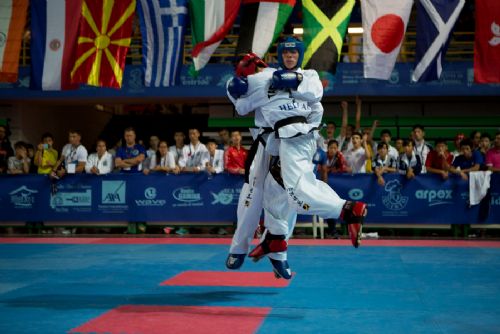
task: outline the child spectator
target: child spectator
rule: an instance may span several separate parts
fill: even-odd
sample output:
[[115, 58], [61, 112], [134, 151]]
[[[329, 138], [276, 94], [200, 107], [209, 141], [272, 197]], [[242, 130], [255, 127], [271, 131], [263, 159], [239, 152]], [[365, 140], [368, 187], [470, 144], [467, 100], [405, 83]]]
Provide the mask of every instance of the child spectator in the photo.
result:
[[377, 153], [372, 163], [375, 175], [377, 176], [377, 181], [380, 186], [385, 186], [385, 181], [383, 177], [383, 173], [391, 173], [396, 172], [396, 160], [391, 156], [389, 154], [388, 144], [384, 140], [377, 145]]
[[177, 131], [174, 133], [174, 137], [175, 145], [169, 147], [169, 151], [173, 154], [176, 165], [178, 166], [179, 162], [179, 158], [183, 155], [183, 150], [186, 145], [185, 144], [185, 136], [183, 132], [181, 131]]
[[455, 136], [454, 141], [455, 150], [452, 152], [451, 153], [454, 159], [461, 153], [460, 144], [465, 138], [465, 135], [462, 133], [460, 133]]
[[239, 131], [233, 131], [231, 134], [231, 139], [232, 145], [225, 153], [225, 162], [224, 164], [227, 171], [232, 174], [245, 174], [245, 162], [247, 158], [248, 153], [246, 149], [241, 146], [241, 135]]
[[414, 142], [411, 140], [404, 140], [403, 143], [404, 152], [399, 156], [397, 167], [399, 174], [405, 175], [409, 179], [413, 178], [421, 173], [422, 167], [422, 162], [419, 155], [416, 154], [414, 150]]
[[445, 140], [440, 138], [435, 141], [435, 148], [428, 155], [425, 164], [427, 172], [441, 175], [442, 179], [447, 179], [449, 175], [448, 174], [453, 157], [448, 151], [447, 144]]
[[200, 133], [198, 129], [194, 128], [189, 130], [189, 134], [190, 144], [185, 146], [183, 149], [182, 155], [179, 159], [179, 166], [183, 172], [192, 172], [196, 173], [200, 172], [203, 166], [202, 159], [206, 153], [207, 149], [205, 145], [199, 141]]
[[217, 145], [215, 140], [211, 139], [207, 143], [207, 151], [203, 160], [203, 170], [206, 170], [210, 174], [218, 174], [224, 172], [224, 150], [220, 149], [217, 149]]
[[422, 163], [422, 173], [426, 173], [426, 163], [428, 154], [432, 151], [432, 147], [425, 141], [425, 133], [424, 126], [419, 124], [415, 124], [412, 129], [412, 135], [414, 142], [414, 149], [415, 153], [419, 156]]
[[460, 175], [464, 180], [468, 180], [468, 173], [471, 171], [478, 171], [482, 160], [480, 153], [476, 150], [472, 151], [473, 142], [468, 139], [463, 139], [460, 144], [460, 148], [461, 154], [456, 157], [453, 161], [452, 166], [450, 166], [450, 172]]
[[28, 174], [30, 166], [30, 159], [27, 155], [27, 150], [25, 144], [21, 141], [15, 143], [14, 147], [15, 155], [8, 158], [8, 167], [7, 174]]
[[58, 158], [58, 153], [53, 147], [54, 140], [52, 134], [48, 133], [44, 133], [41, 138], [41, 143], [37, 146], [37, 150], [35, 154], [34, 162], [37, 167], [38, 165], [38, 174], [49, 174], [52, 172], [52, 168], [56, 165]]
[[491, 136], [487, 133], [483, 133], [481, 136], [480, 145], [478, 149], [477, 150], [481, 156], [482, 159], [480, 165], [480, 170], [488, 170], [488, 168], [485, 163], [486, 159], [486, 154], [491, 147]]
[[486, 157], [486, 165], [489, 169], [490, 170], [494, 172], [500, 172], [500, 132], [497, 132], [495, 136], [494, 144], [492, 148], [487, 152]]
[[98, 140], [96, 144], [96, 153], [93, 153], [88, 156], [85, 168], [87, 174], [88, 173], [98, 175], [104, 175], [109, 173], [113, 171], [113, 158], [111, 154], [107, 151], [106, 142], [103, 140]]

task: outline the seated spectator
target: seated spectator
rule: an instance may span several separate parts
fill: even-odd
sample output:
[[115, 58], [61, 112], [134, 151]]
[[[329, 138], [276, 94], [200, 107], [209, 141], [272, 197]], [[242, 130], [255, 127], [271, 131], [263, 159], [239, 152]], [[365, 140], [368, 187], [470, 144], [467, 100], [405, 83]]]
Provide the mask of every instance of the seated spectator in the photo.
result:
[[477, 130], [473, 130], [475, 131], [472, 131], [469, 138], [472, 142], [473, 146], [472, 150], [475, 150], [479, 148], [480, 141], [481, 137], [481, 132]]
[[486, 155], [486, 165], [489, 169], [490, 170], [494, 172], [500, 172], [500, 132], [497, 132], [495, 136], [493, 147], [489, 150], [488, 151]]
[[462, 133], [460, 133], [455, 136], [454, 141], [455, 150], [452, 152], [451, 153], [454, 160], [459, 154], [460, 156], [461, 152], [460, 143], [465, 139], [465, 135]]
[[157, 152], [151, 157], [149, 167], [144, 169], [144, 174], [147, 175], [151, 172], [155, 172], [170, 173], [178, 174], [180, 171], [179, 167], [175, 163], [175, 159], [173, 153], [169, 152], [167, 142], [162, 139], [159, 143]]
[[52, 134], [48, 133], [44, 133], [41, 138], [41, 143], [37, 146], [37, 150], [35, 154], [34, 160], [36, 166], [38, 166], [38, 174], [50, 174], [55, 166], [58, 160], [58, 152], [53, 147], [54, 140]]
[[218, 134], [219, 136], [219, 141], [217, 147], [218, 151], [219, 150], [225, 151], [230, 147], [231, 143], [229, 132], [227, 129], [223, 128], [224, 129], [219, 130]]
[[[347, 171], [347, 164], [345, 159], [343, 155], [339, 149], [338, 141], [334, 140], [330, 140], [328, 143], [328, 148], [325, 157], [324, 161], [321, 166], [321, 170], [322, 180], [326, 183], [328, 183], [328, 175], [331, 173], [342, 173]], [[336, 219], [325, 219], [326, 223], [328, 224], [327, 235], [336, 239], [340, 238], [339, 234], [336, 229]]]
[[158, 150], [158, 146], [160, 141], [159, 137], [155, 135], [151, 135], [149, 139], [149, 148], [146, 152], [146, 157], [143, 163], [143, 170], [145, 169], [149, 169], [150, 164], [152, 156], [154, 156]]
[[245, 162], [247, 158], [248, 152], [245, 148], [241, 146], [241, 141], [242, 137], [239, 131], [233, 131], [231, 134], [231, 139], [232, 145], [225, 153], [225, 160], [224, 164], [227, 171], [232, 174], [245, 174]]
[[471, 171], [478, 171], [482, 160], [481, 154], [477, 151], [472, 151], [472, 141], [468, 139], [463, 139], [460, 144], [460, 148], [461, 154], [456, 157], [453, 161], [452, 166], [450, 166], [450, 172], [460, 175], [464, 180], [468, 180], [468, 173]]
[[174, 133], [174, 137], [175, 145], [169, 147], [169, 151], [173, 154], [176, 165], [179, 166], [179, 159], [183, 154], [184, 147], [186, 147], [185, 142], [185, 136], [183, 132], [181, 131], [177, 131]]
[[8, 164], [7, 162], [9, 157], [13, 156], [14, 154], [11, 144], [8, 138], [8, 129], [5, 125], [0, 125], [0, 174], [8, 172], [7, 171]]
[[404, 140], [403, 143], [404, 151], [399, 157], [397, 165], [398, 172], [405, 175], [409, 179], [413, 178], [421, 173], [422, 169], [422, 161], [420, 160], [420, 156], [415, 153], [414, 148], [414, 142], [411, 140]]
[[488, 168], [485, 163], [486, 159], [486, 154], [491, 147], [491, 136], [487, 133], [483, 133], [481, 136], [480, 146], [478, 150], [476, 151], [481, 155], [482, 159], [482, 161], [480, 165], [480, 170], [488, 170]]
[[207, 171], [210, 174], [218, 174], [224, 172], [224, 150], [220, 149], [217, 149], [217, 145], [215, 140], [211, 139], [207, 143], [207, 151], [203, 160], [203, 170]]
[[453, 157], [448, 151], [447, 144], [445, 140], [440, 138], [435, 141], [435, 148], [428, 155], [425, 164], [427, 172], [441, 175], [442, 179], [447, 179], [449, 175], [448, 174]]
[[414, 148], [415, 154], [417, 154], [422, 162], [422, 173], [426, 173], [426, 162], [428, 154], [432, 151], [432, 147], [427, 143], [425, 139], [425, 135], [424, 126], [419, 124], [415, 124], [412, 129], [412, 137], [414, 141]]
[[202, 159], [206, 153], [207, 149], [205, 145], [199, 141], [200, 133], [198, 129], [194, 128], [189, 130], [189, 134], [190, 144], [184, 147], [182, 155], [179, 159], [179, 166], [182, 172], [192, 172], [197, 173], [201, 171], [203, 167]]
[[87, 174], [88, 173], [98, 175], [104, 175], [113, 172], [113, 158], [111, 154], [107, 151], [106, 142], [103, 140], [98, 140], [96, 144], [96, 153], [93, 153], [88, 156], [85, 168]]
[[391, 173], [396, 172], [396, 160], [391, 156], [389, 154], [388, 144], [382, 140], [377, 146], [377, 153], [372, 163], [375, 175], [377, 176], [377, 181], [379, 185], [383, 186], [385, 185], [385, 181], [383, 177], [383, 173]]
[[346, 151], [344, 155], [347, 163], [347, 172], [354, 174], [359, 173], [366, 173], [366, 168], [365, 164], [367, 160], [371, 158], [371, 157], [367, 155], [367, 151], [362, 146], [363, 144], [366, 145], [366, 142], [362, 143], [362, 135], [358, 132], [354, 132], [351, 137], [352, 143], [352, 148]]
[[8, 167], [7, 174], [28, 174], [30, 166], [30, 159], [27, 154], [27, 150], [25, 144], [21, 141], [15, 143], [14, 147], [15, 155], [8, 158]]
[[75, 130], [70, 130], [68, 133], [68, 139], [69, 143], [64, 146], [62, 150], [61, 155], [57, 163], [53, 168], [53, 172], [51, 176], [56, 176], [60, 178], [67, 174], [84, 173], [85, 167], [87, 161], [88, 153], [85, 147], [81, 143], [81, 135], [79, 131]]
[[136, 135], [135, 130], [131, 127], [124, 129], [124, 145], [118, 148], [115, 159], [115, 166], [120, 169], [120, 173], [138, 173], [142, 172], [142, 162], [145, 160], [146, 152], [145, 148], [141, 145], [136, 143]]

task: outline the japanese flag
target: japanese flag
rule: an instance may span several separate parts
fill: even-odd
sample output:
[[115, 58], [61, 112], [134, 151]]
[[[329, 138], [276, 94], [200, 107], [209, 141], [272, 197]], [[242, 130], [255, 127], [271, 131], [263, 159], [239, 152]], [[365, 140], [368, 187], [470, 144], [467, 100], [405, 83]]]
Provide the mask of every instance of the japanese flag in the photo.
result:
[[389, 79], [401, 46], [403, 41], [413, 2], [413, 0], [361, 0], [363, 34], [364, 78], [372, 78], [385, 80]]

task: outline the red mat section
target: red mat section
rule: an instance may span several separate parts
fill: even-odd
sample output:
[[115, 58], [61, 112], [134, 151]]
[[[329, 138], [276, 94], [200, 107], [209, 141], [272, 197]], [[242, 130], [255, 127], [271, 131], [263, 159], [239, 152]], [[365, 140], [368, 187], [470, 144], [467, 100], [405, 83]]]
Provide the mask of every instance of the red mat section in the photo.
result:
[[125, 334], [139, 333], [156, 334], [172, 333], [181, 334], [219, 334], [236, 333], [241, 334], [254, 333], [271, 310], [270, 308], [245, 307], [220, 307], [198, 306], [161, 306], [125, 305], [112, 310], [70, 331], [70, 333], [92, 333]]
[[[161, 238], [135, 237], [119, 238], [121, 237], [109, 238], [57, 237], [25, 237], [21, 238], [13, 237], [0, 238], [0, 244], [172, 244], [195, 245], [230, 245], [232, 239], [228, 238], [179, 238], [165, 237]], [[500, 241], [461, 240], [379, 240], [367, 239], [362, 241], [362, 246], [372, 247], [462, 247], [467, 248], [471, 247], [484, 248], [500, 248]], [[289, 245], [310, 246], [344, 246], [352, 247], [351, 242], [345, 239], [340, 240], [330, 239], [291, 239]], [[256, 245], [257, 240], [253, 241]]]
[[276, 279], [272, 272], [243, 272], [207, 271], [185, 271], [161, 283], [160, 285], [175, 286], [226, 286], [249, 287], [274, 287], [279, 288], [288, 286], [290, 280]]

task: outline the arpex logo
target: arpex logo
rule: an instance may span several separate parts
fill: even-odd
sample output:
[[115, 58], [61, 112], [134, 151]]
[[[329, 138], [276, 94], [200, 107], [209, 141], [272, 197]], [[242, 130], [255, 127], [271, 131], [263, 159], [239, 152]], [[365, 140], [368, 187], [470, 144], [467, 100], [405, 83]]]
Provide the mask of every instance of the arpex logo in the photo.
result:
[[449, 204], [453, 204], [453, 190], [425, 190], [422, 189], [415, 192], [415, 197], [420, 200], [426, 200], [429, 204], [429, 206], [444, 205]]

